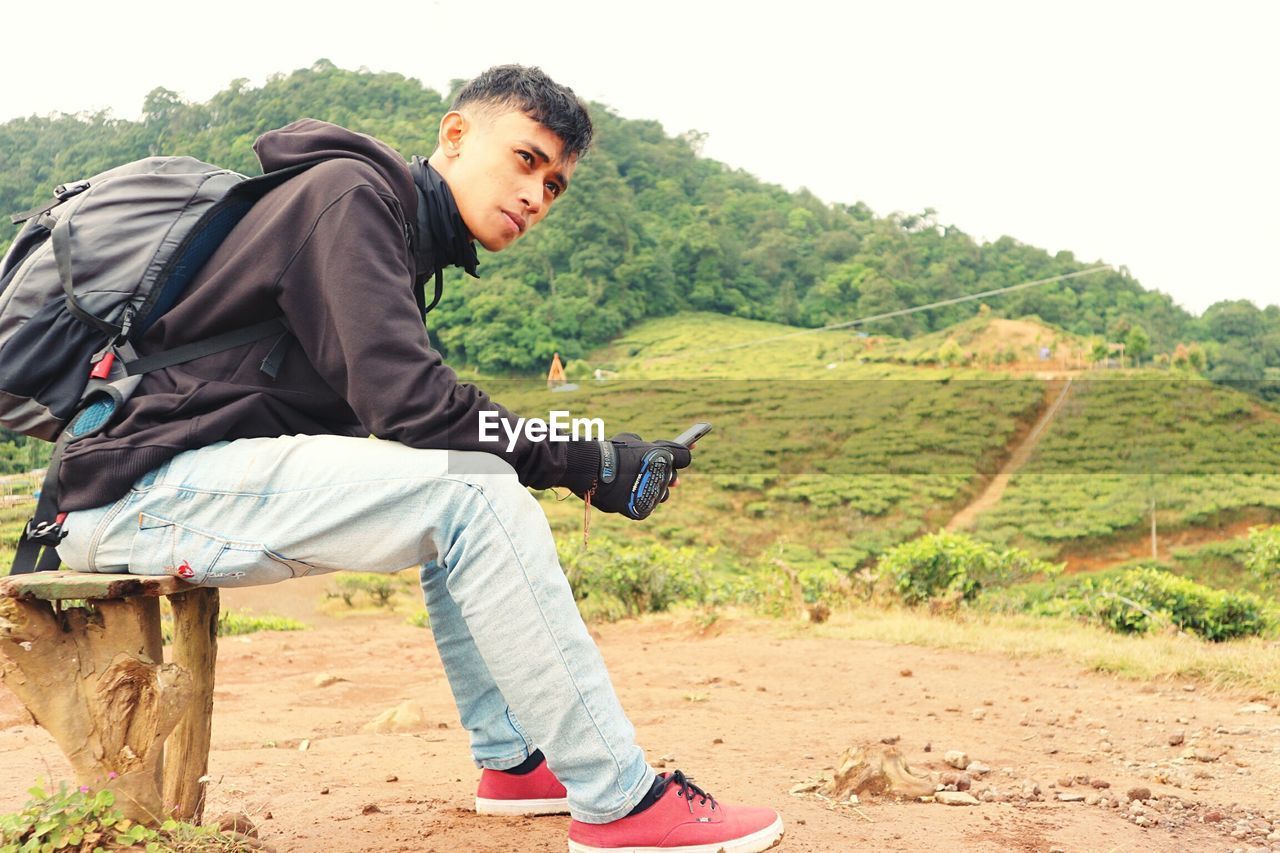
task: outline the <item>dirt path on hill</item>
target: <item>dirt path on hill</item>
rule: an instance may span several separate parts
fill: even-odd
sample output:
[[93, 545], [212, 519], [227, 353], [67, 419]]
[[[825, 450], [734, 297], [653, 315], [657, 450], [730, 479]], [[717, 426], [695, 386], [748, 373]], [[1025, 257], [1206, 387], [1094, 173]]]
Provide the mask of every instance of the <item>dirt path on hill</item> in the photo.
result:
[[1068, 396], [1074, 379], [1068, 376], [1065, 380], [1049, 381], [1046, 391], [1047, 407], [1028, 434], [1014, 450], [1005, 464], [980, 494], [951, 518], [944, 529], [950, 531], [964, 530], [972, 526], [978, 515], [995, 505], [1002, 497], [1012, 476], [1026, 464], [1047, 427], [1056, 416], [1061, 406]]
[[[685, 770], [723, 801], [771, 804], [781, 810], [788, 829], [780, 850], [797, 853], [844, 851], [1151, 851], [1280, 850], [1261, 814], [1280, 821], [1280, 717], [1273, 704], [1181, 683], [1125, 681], [1059, 663], [816, 636], [839, 629], [840, 614], [828, 626], [723, 618], [707, 632], [671, 617], [597, 627], [603, 656], [652, 763]], [[470, 811], [477, 777], [429, 632], [406, 625], [401, 616], [350, 616], [299, 633], [264, 633], [222, 640], [215, 706], [209, 815], [241, 810], [260, 822], [262, 839], [279, 851], [564, 851], [568, 819], [479, 817]], [[973, 779], [973, 790], [1026, 791], [1033, 799], [962, 807], [865, 799], [856, 808], [789, 791], [836, 762], [846, 746], [894, 737], [913, 768], [945, 771], [945, 752], [960, 749], [992, 770]], [[26, 788], [41, 777], [65, 778], [67, 765], [47, 735], [24, 719], [15, 699], [0, 687], [0, 814], [22, 806]], [[360, 728], [381, 712], [407, 700], [421, 706], [427, 723], [407, 734], [365, 734]], [[1137, 809], [1059, 800], [1059, 795], [1127, 799], [1124, 791], [1147, 786], [1154, 797]], [[344, 679], [321, 688], [320, 672]], [[273, 589], [278, 602], [291, 589]]]

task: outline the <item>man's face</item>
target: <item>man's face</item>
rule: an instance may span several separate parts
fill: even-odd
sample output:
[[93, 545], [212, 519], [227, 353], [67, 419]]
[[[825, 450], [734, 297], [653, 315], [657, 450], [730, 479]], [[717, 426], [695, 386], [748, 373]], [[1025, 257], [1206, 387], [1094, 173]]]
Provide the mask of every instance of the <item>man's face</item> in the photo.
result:
[[497, 252], [511, 244], [541, 220], [565, 189], [576, 166], [576, 156], [562, 162], [563, 144], [558, 136], [522, 112], [511, 110], [491, 114], [482, 110], [464, 111], [463, 116], [452, 112], [442, 123], [440, 147], [430, 160], [450, 187], [463, 221], [473, 238], [488, 250]]

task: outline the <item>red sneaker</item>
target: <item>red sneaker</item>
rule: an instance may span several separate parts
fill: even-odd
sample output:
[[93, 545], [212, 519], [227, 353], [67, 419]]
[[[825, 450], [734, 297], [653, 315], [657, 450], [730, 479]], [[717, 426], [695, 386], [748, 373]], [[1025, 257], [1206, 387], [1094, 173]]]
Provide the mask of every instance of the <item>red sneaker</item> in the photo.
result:
[[550, 770], [544, 760], [531, 772], [519, 775], [490, 769], [483, 769], [476, 796], [475, 805], [477, 813], [495, 815], [528, 815], [565, 814], [569, 812], [566, 790]]
[[656, 802], [640, 813], [605, 824], [592, 824], [571, 820], [569, 834], [569, 850], [573, 853], [596, 853], [600, 851], [637, 853], [755, 853], [771, 848], [781, 841], [784, 831], [781, 817], [773, 809], [723, 805], [696, 786], [678, 770], [670, 774], [662, 774], [664, 788]]

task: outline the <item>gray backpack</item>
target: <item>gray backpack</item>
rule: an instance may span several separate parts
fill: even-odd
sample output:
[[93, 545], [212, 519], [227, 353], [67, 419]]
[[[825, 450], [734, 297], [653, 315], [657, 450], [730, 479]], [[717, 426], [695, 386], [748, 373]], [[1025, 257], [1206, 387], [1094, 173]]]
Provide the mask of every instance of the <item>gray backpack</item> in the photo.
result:
[[248, 210], [266, 192], [315, 164], [306, 163], [251, 179], [189, 157], [151, 157], [58, 188], [51, 202], [11, 218], [23, 226], [0, 265], [0, 425], [24, 434], [56, 442], [35, 515], [26, 525], [11, 572], [16, 574], [37, 569], [41, 570], [58, 568], [55, 547], [63, 536], [57, 505], [58, 465], [65, 445], [106, 428], [146, 373], [275, 335], [279, 339], [260, 368], [274, 379], [289, 343], [289, 332], [279, 317], [139, 359], [132, 345], [178, 300], [208, 258]]

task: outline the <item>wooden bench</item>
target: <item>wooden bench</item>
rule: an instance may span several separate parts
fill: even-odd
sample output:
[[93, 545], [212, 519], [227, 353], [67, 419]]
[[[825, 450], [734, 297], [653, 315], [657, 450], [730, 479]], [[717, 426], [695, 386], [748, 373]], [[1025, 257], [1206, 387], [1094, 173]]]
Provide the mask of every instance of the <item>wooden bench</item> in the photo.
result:
[[[18, 696], [38, 724], [50, 732], [70, 762], [78, 784], [114, 790], [117, 807], [134, 820], [153, 825], [169, 817], [198, 822], [202, 814], [210, 739], [219, 601], [217, 589], [197, 588], [176, 578], [66, 572], [44, 572], [0, 579], [0, 680]], [[164, 663], [159, 599], [167, 596], [173, 610], [174, 632], [170, 662]], [[65, 606], [73, 600], [88, 600], [90, 607]]]

